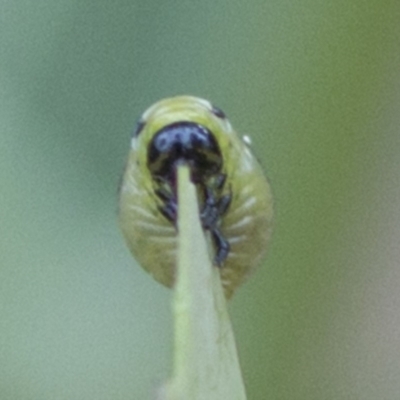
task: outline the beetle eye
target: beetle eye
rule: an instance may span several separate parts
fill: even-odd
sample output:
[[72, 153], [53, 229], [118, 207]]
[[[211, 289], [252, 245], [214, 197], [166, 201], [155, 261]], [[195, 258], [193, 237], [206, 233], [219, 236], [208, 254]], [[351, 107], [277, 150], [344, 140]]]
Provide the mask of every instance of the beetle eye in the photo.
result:
[[137, 123], [134, 130], [133, 129], [132, 137], [137, 137], [143, 129], [145, 125], [145, 120], [144, 122], [141, 118]]
[[211, 111], [214, 115], [221, 119], [225, 119], [226, 117], [225, 113], [219, 108], [213, 105]]

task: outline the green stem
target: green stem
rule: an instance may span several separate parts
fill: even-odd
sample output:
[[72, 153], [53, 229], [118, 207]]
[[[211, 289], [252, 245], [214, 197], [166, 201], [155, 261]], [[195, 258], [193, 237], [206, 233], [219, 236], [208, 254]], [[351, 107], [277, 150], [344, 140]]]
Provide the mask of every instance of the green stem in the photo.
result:
[[175, 288], [173, 309], [175, 324], [175, 341], [173, 375], [171, 379], [162, 389], [159, 400], [245, 400], [246, 396], [240, 369], [234, 337], [220, 280], [219, 270], [211, 262], [206, 239], [199, 220], [198, 205], [195, 187], [190, 181], [188, 168], [183, 166], [178, 168], [179, 230], [179, 247], [177, 277]]

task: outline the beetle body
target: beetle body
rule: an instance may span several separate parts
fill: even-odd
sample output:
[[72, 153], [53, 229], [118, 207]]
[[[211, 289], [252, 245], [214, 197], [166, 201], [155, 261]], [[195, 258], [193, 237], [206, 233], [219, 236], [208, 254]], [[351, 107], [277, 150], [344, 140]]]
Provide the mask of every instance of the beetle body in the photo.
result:
[[222, 111], [212, 106], [208, 101], [190, 96], [180, 96], [162, 100], [151, 107], [143, 114], [132, 137], [131, 148], [120, 188], [119, 213], [119, 222], [129, 248], [141, 266], [153, 275], [156, 280], [169, 287], [173, 286], [177, 253], [177, 241], [176, 228], [177, 208], [175, 170], [178, 163], [183, 162], [190, 166], [191, 179], [196, 186], [199, 200], [199, 214], [203, 227], [214, 250], [214, 264], [220, 268], [221, 280], [226, 297], [230, 297], [234, 291], [260, 262], [265, 253], [271, 229], [272, 211], [272, 198], [270, 188], [261, 167], [246, 145], [234, 131]]

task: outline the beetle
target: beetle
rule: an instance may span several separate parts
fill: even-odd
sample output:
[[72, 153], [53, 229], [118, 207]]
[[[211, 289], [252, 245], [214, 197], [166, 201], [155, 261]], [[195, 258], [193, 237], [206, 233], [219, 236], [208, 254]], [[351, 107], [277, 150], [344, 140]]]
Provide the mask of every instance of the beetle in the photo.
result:
[[178, 96], [160, 100], [143, 113], [132, 135], [131, 147], [119, 191], [119, 223], [129, 249], [143, 268], [153, 275], [156, 280], [169, 287], [174, 285], [177, 248], [177, 207], [176, 166], [183, 162], [189, 166], [191, 179], [196, 187], [199, 204], [199, 215], [202, 226], [214, 248], [214, 265], [219, 268], [225, 295], [229, 299], [234, 291], [260, 262], [265, 253], [270, 235], [273, 213], [273, 204], [270, 186], [259, 163], [252, 153], [247, 143], [239, 137], [232, 127], [224, 112], [206, 100], [191, 96]]

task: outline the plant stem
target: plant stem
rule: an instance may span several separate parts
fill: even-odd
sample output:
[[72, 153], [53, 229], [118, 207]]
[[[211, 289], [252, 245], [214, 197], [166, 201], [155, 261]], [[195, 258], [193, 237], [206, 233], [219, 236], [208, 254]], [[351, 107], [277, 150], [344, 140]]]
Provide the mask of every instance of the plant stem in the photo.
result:
[[207, 243], [200, 221], [195, 187], [190, 181], [188, 168], [183, 166], [178, 168], [178, 206], [179, 247], [177, 277], [175, 288], [173, 308], [175, 324], [175, 339], [173, 373], [171, 380], [161, 389], [159, 400], [245, 400], [246, 396], [240, 369], [234, 337], [220, 280], [219, 269], [212, 265]]

